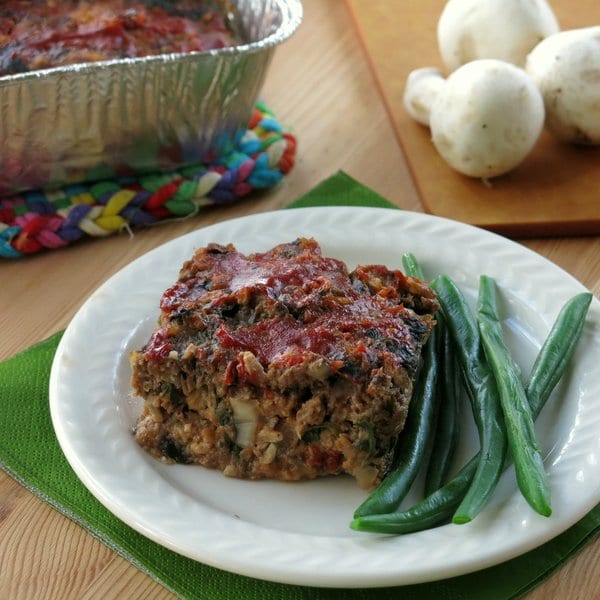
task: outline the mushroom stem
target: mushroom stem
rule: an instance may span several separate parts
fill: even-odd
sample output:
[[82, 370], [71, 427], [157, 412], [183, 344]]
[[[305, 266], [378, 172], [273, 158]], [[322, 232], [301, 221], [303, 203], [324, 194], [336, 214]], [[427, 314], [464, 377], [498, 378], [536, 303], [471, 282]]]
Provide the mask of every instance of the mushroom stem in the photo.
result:
[[412, 71], [408, 76], [403, 99], [405, 107], [410, 116], [418, 122], [424, 125], [429, 126], [431, 108], [440, 91], [444, 84], [445, 80], [439, 69], [431, 67], [424, 67]]

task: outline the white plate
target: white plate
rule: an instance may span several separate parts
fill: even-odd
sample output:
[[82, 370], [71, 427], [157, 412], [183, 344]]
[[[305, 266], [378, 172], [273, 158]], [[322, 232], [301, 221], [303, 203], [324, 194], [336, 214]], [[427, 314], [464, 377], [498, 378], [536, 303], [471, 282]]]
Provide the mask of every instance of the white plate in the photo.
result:
[[[50, 404], [55, 431], [69, 463], [89, 490], [114, 514], [147, 537], [179, 553], [215, 567], [258, 578], [303, 585], [351, 587], [385, 586], [415, 583], [458, 575], [502, 562], [534, 548], [567, 529], [600, 501], [600, 303], [594, 298], [575, 360], [536, 423], [551, 484], [554, 514], [549, 519], [534, 514], [517, 491], [512, 470], [506, 471], [491, 504], [471, 524], [446, 526], [406, 536], [389, 536], [355, 532], [347, 528], [353, 511], [366, 496], [349, 477], [341, 477], [301, 483], [238, 481], [201, 467], [160, 464], [139, 448], [130, 433], [140, 406], [130, 395], [128, 353], [144, 343], [155, 325], [161, 293], [176, 280], [179, 268], [195, 249], [210, 242], [233, 242], [241, 252], [261, 251], [299, 236], [314, 236], [321, 244], [325, 254], [345, 260], [349, 265], [377, 263], [400, 268], [402, 253], [413, 252], [431, 277], [442, 271], [452, 276], [472, 301], [476, 296], [479, 273], [495, 276], [501, 288], [501, 309], [511, 316], [504, 323], [508, 340], [526, 374], [563, 302], [584, 289], [577, 281], [549, 261], [515, 243], [485, 231], [440, 218], [396, 210], [336, 207], [288, 210], [259, 214], [217, 224], [181, 237], [139, 258], [110, 279], [91, 296], [70, 324], [58, 348], [51, 373]], [[460, 461], [468, 458], [476, 444], [467, 413]]]

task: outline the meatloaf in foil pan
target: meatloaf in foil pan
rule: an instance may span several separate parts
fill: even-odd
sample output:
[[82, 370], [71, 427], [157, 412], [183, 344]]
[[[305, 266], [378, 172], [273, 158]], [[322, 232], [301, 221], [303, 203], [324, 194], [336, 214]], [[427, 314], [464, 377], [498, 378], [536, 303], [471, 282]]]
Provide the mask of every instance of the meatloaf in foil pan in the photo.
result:
[[210, 160], [230, 149], [245, 130], [262, 85], [275, 48], [296, 30], [303, 18], [300, 0], [228, 0], [213, 3], [238, 41], [237, 45], [207, 51], [125, 58], [75, 64], [0, 76], [0, 196], [37, 188], [52, 189], [70, 184], [157, 171], [167, 171]]

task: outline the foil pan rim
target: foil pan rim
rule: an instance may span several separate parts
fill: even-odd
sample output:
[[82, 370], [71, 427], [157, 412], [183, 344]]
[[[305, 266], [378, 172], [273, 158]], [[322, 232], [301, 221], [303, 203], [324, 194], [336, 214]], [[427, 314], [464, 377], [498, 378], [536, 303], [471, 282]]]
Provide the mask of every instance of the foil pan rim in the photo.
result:
[[154, 64], [203, 60], [203, 57], [212, 59], [229, 55], [245, 55], [260, 52], [278, 45], [290, 37], [300, 25], [303, 17], [303, 8], [300, 0], [275, 0], [281, 11], [282, 21], [276, 31], [265, 37], [255, 41], [234, 46], [200, 52], [180, 53], [174, 53], [132, 58], [127, 58], [62, 66], [23, 73], [0, 76], [0, 88], [23, 83], [29, 80], [44, 78], [54, 75], [77, 74], [143, 64]]

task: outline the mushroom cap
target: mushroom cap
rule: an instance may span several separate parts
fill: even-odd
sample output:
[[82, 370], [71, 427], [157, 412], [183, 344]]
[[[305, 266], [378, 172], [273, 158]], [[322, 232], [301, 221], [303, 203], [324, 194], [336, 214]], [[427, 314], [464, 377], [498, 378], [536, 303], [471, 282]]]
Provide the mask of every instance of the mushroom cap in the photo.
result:
[[450, 75], [441, 89], [431, 109], [430, 124], [433, 143], [440, 154], [454, 169], [468, 176], [487, 178], [506, 173], [521, 163], [536, 143], [544, 124], [544, 107], [541, 94], [524, 70], [506, 62], [493, 59], [483, 59], [467, 63]]
[[584, 144], [600, 144], [600, 26], [569, 30], [552, 35], [539, 44], [527, 57], [526, 70], [541, 91], [545, 103], [547, 128], [558, 138], [563, 141]]
[[437, 37], [440, 54], [445, 64], [451, 72], [464, 64], [473, 60], [488, 58], [493, 58], [510, 62], [519, 66], [524, 66], [527, 54], [543, 39], [559, 30], [559, 26], [553, 11], [545, 0], [449, 0], [442, 11], [437, 25]]

